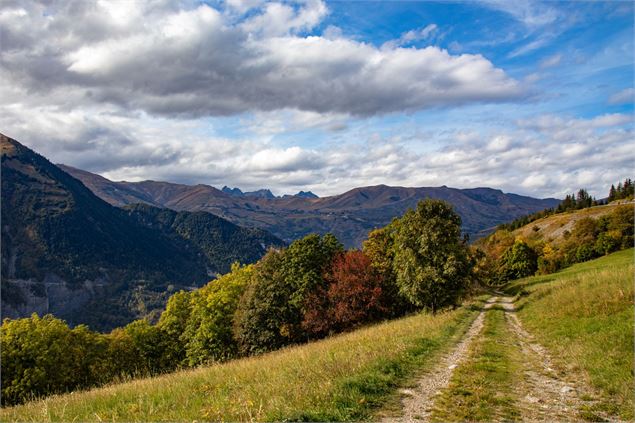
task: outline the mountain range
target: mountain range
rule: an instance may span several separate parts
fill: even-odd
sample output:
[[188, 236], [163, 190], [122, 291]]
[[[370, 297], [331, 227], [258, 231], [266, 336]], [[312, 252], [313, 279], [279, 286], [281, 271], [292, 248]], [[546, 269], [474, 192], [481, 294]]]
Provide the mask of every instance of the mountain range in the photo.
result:
[[180, 289], [193, 289], [228, 271], [232, 262], [250, 263], [257, 261], [271, 247], [278, 248], [309, 233], [334, 233], [348, 248], [359, 247], [369, 231], [385, 225], [424, 198], [438, 198], [452, 203], [462, 218], [464, 231], [474, 237], [487, 233], [499, 224], [559, 204], [557, 199], [536, 199], [487, 188], [464, 189], [391, 187], [383, 185], [354, 189], [339, 195], [319, 198], [310, 192], [276, 197], [268, 189], [245, 193], [237, 188], [221, 190], [208, 185], [187, 185], [153, 181], [133, 182], [115, 182], [95, 174], [63, 165], [55, 165], [17, 141], [0, 134], [2, 190], [2, 317], [21, 317], [33, 312], [54, 314], [65, 319], [72, 325], [84, 323], [97, 330], [107, 330], [144, 316], [156, 316], [172, 293]]
[[263, 198], [267, 199], [284, 198], [296, 197], [305, 198], [317, 198], [319, 197], [310, 191], [306, 192], [305, 191], [301, 191], [294, 195], [290, 195], [286, 194], [281, 197], [276, 196], [268, 189], [261, 189], [254, 191], [248, 192], [244, 192], [238, 188], [229, 188], [228, 186], [224, 186], [221, 191], [227, 194], [238, 197], [242, 197]]
[[489, 233], [499, 224], [511, 221], [518, 217], [555, 206], [561, 201], [553, 198], [539, 199], [508, 193], [489, 188], [460, 189], [445, 187], [392, 187], [384, 185], [356, 188], [339, 195], [318, 198], [302, 192], [294, 196], [274, 197], [269, 190], [255, 191], [261, 194], [265, 191], [272, 195], [239, 195], [242, 191], [225, 187], [223, 191], [208, 185], [187, 185], [153, 181], [131, 182], [114, 182], [95, 174], [60, 164], [61, 168], [81, 181], [98, 196], [113, 205], [121, 207], [139, 202], [159, 207], [163, 207], [179, 211], [207, 211], [242, 226], [260, 228], [268, 231], [287, 242], [297, 239], [311, 233], [332, 233], [348, 248], [360, 247], [370, 230], [384, 226], [423, 199], [428, 198], [441, 199], [452, 203], [462, 219], [464, 232], [474, 239]]
[[2, 193], [2, 267], [2, 317], [21, 317], [33, 312], [54, 314], [65, 319], [71, 324], [85, 323], [96, 329], [107, 330], [162, 309], [168, 296], [178, 289], [190, 289], [203, 285], [219, 273], [227, 272], [234, 261], [245, 263], [257, 261], [270, 247], [282, 247], [284, 242], [264, 230], [240, 227], [226, 220], [206, 212], [175, 211], [146, 204], [132, 204], [125, 208], [114, 207], [96, 196], [78, 180], [36, 153], [14, 140], [0, 134]]

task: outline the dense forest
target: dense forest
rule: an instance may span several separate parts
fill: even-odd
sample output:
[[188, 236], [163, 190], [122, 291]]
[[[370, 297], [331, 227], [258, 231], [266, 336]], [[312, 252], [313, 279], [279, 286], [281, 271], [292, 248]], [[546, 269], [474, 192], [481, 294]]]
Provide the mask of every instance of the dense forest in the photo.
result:
[[40, 396], [96, 386], [116, 380], [155, 374], [261, 353], [354, 329], [362, 325], [421, 311], [434, 312], [459, 303], [476, 285], [498, 285], [512, 279], [539, 273], [548, 273], [568, 265], [633, 245], [633, 215], [631, 206], [619, 206], [601, 219], [580, 219], [563, 244], [556, 249], [550, 244], [532, 244], [513, 236], [509, 229], [500, 229], [481, 246], [470, 246], [461, 232], [461, 220], [450, 204], [437, 200], [425, 200], [385, 227], [371, 231], [361, 250], [348, 250], [332, 235], [309, 235], [294, 242], [286, 248], [272, 249], [254, 265], [234, 264], [229, 272], [197, 290], [178, 292], [171, 296], [156, 325], [141, 319], [105, 334], [90, 331], [86, 326], [71, 327], [51, 315], [4, 321], [2, 325], [2, 405], [20, 403]]

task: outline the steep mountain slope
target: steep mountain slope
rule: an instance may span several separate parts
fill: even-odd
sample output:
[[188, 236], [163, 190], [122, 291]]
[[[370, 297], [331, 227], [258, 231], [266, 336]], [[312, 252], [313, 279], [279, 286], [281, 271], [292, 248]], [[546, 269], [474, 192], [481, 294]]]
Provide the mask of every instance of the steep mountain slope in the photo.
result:
[[176, 210], [208, 211], [240, 225], [265, 229], [288, 242], [312, 232], [322, 233], [331, 232], [348, 247], [359, 247], [369, 231], [387, 224], [395, 217], [402, 215], [407, 209], [415, 206], [418, 201], [427, 197], [445, 200], [453, 204], [463, 220], [463, 230], [473, 238], [489, 233], [499, 224], [511, 221], [518, 217], [557, 205], [560, 200], [552, 199], [538, 199], [512, 194], [489, 188], [459, 189], [445, 187], [423, 188], [390, 187], [385, 185], [357, 188], [336, 196], [317, 198], [308, 198], [298, 195], [271, 199], [234, 196], [207, 185], [191, 186], [150, 181], [136, 182], [105, 182], [100, 176], [68, 167], [63, 168], [83, 181], [99, 196], [114, 205], [122, 206], [136, 202], [158, 205]]
[[206, 213], [178, 213], [145, 206], [126, 210], [114, 207], [97, 197], [78, 180], [16, 141], [0, 134], [2, 160], [2, 317], [11, 317], [50, 312], [66, 319], [72, 324], [87, 323], [97, 329], [105, 329], [123, 324], [162, 306], [170, 292], [176, 289], [205, 284], [216, 272], [227, 271], [233, 259], [248, 262], [257, 260], [269, 245], [280, 246], [282, 242], [269, 234], [251, 229], [245, 229]]
[[210, 266], [223, 274], [228, 272], [233, 262], [249, 263], [257, 261], [271, 247], [279, 248], [284, 246], [284, 242], [264, 230], [253, 228], [243, 228], [207, 212], [176, 212], [170, 209], [158, 208], [142, 204], [134, 204], [124, 208], [130, 217], [140, 224], [151, 227], [159, 231], [178, 242], [185, 239], [192, 243], [204, 253]]

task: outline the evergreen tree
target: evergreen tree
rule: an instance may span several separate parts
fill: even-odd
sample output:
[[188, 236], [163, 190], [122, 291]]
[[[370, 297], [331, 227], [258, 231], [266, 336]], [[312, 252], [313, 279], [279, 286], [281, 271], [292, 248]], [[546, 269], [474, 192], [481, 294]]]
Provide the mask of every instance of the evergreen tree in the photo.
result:
[[610, 202], [616, 200], [617, 192], [615, 187], [614, 184], [612, 184], [609, 191], [608, 200]]

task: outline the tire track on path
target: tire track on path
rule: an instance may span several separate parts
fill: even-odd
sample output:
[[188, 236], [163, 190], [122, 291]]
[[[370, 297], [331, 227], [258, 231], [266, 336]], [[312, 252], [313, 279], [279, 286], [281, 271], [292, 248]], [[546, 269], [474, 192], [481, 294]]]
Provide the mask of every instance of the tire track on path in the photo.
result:
[[383, 423], [429, 422], [435, 398], [443, 389], [447, 388], [455, 368], [467, 358], [471, 344], [482, 332], [485, 314], [486, 310], [496, 304], [497, 297], [489, 298], [484, 307], [461, 340], [450, 352], [442, 356], [437, 365], [420, 377], [415, 388], [399, 390], [404, 396], [402, 400], [402, 415], [398, 417], [388, 417], [381, 419]]
[[[592, 390], [582, 383], [563, 380], [554, 369], [553, 362], [549, 353], [544, 347], [535, 341], [531, 334], [525, 330], [517, 316], [513, 298], [508, 297], [500, 299], [500, 305], [504, 308], [507, 323], [517, 339], [522, 353], [525, 357], [524, 381], [519, 388], [519, 404], [524, 421], [565, 421], [580, 420], [579, 412], [585, 407], [593, 404], [593, 400], [583, 400], [583, 398], [592, 398]], [[604, 421], [609, 419], [605, 416], [600, 416]]]

